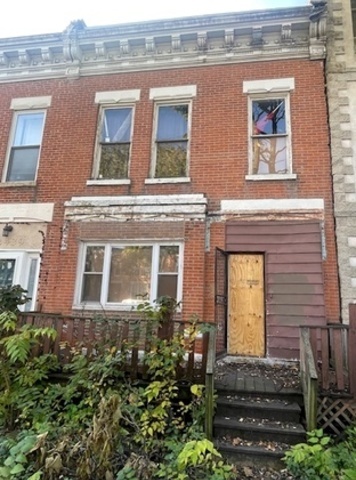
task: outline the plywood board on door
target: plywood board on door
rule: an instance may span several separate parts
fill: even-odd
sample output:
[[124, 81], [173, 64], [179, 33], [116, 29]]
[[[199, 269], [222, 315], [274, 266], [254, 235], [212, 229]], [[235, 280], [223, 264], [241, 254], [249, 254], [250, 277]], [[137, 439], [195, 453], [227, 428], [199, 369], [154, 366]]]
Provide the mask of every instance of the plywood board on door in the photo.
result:
[[228, 279], [228, 353], [234, 355], [256, 356], [260, 357], [265, 355], [265, 306], [264, 283], [264, 256], [261, 254], [234, 254], [229, 256]]

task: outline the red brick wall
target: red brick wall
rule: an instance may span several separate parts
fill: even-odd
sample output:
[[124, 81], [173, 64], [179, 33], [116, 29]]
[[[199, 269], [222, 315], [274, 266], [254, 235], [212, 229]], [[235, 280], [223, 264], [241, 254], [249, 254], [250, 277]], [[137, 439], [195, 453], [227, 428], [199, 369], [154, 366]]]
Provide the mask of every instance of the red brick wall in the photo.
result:
[[[332, 209], [331, 177], [326, 106], [325, 100], [323, 62], [291, 59], [290, 61], [260, 62], [145, 72], [125, 73], [68, 80], [51, 80], [0, 85], [0, 109], [2, 116], [0, 127], [0, 170], [5, 160], [12, 115], [10, 104], [12, 98], [31, 96], [52, 95], [52, 106], [48, 108], [37, 183], [36, 187], [0, 187], [0, 202], [56, 202], [54, 223], [49, 230], [43, 260], [40, 299], [44, 310], [68, 311], [72, 305], [78, 240], [71, 228], [68, 249], [64, 252], [60, 250], [61, 232], [63, 225], [63, 203], [73, 196], [188, 193], [204, 193], [208, 197], [210, 210], [219, 210], [220, 199], [289, 198], [324, 198], [327, 257], [325, 264], [326, 314], [329, 321], [337, 321], [339, 316], [339, 304]], [[291, 110], [293, 170], [299, 177], [293, 181], [277, 181], [249, 182], [244, 179], [248, 169], [247, 99], [242, 90], [243, 80], [278, 78], [294, 76], [296, 88], [291, 94]], [[148, 175], [150, 163], [153, 109], [153, 101], [149, 100], [149, 88], [187, 84], [197, 84], [197, 95], [193, 101], [190, 165], [191, 184], [144, 185], [144, 180]], [[95, 92], [121, 89], [141, 89], [141, 99], [136, 105], [131, 161], [131, 186], [87, 186], [86, 182], [91, 176], [98, 112], [98, 106], [94, 102]], [[204, 253], [204, 225], [188, 223], [185, 227], [184, 300], [186, 315], [196, 312], [211, 322], [214, 318], [213, 285], [213, 261], [215, 245], [224, 246], [222, 224], [213, 224], [209, 252]]]

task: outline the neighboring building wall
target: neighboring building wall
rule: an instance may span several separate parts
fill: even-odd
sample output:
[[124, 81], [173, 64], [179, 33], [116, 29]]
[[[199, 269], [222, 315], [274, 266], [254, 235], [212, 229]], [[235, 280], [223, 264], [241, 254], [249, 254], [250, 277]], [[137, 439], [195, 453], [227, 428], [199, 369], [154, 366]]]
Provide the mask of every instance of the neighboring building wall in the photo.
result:
[[343, 323], [348, 323], [349, 313], [349, 303], [356, 303], [356, 132], [356, 62], [355, 47], [351, 11], [351, 0], [329, 0], [329, 26], [327, 64], [327, 87], [329, 103], [333, 179], [334, 189], [334, 202], [341, 296], [342, 309], [341, 315]]

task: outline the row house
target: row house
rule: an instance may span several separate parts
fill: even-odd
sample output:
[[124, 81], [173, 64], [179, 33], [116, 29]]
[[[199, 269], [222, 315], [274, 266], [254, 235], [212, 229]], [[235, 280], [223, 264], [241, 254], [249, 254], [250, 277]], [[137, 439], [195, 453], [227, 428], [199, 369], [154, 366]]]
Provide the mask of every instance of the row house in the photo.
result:
[[330, 122], [335, 218], [340, 282], [341, 302], [341, 317], [344, 324], [349, 322], [349, 304], [356, 303], [356, 134], [356, 53], [355, 48], [356, 26], [356, 0], [329, 0], [329, 19], [326, 68]]
[[299, 326], [339, 322], [339, 301], [327, 111], [324, 83], [325, 35], [325, 13], [315, 1], [311, 6], [203, 16], [99, 27], [87, 27], [83, 21], [73, 22], [63, 33], [0, 39], [0, 173], [0, 286], [21, 283], [32, 299], [24, 308], [28, 310], [79, 315], [133, 315], [137, 304], [168, 294], [181, 303], [179, 315], [188, 318], [195, 313], [206, 322], [218, 322], [218, 350], [237, 355], [294, 359], [299, 355]]

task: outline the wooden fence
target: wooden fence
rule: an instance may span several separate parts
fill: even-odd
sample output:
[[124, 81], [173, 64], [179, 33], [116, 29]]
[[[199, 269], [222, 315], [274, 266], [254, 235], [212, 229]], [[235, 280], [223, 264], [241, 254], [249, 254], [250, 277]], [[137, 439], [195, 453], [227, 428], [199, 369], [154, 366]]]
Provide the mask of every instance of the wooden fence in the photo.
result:
[[177, 320], [170, 320], [154, 327], [151, 322], [144, 319], [137, 318], [122, 319], [88, 318], [39, 313], [27, 313], [20, 316], [20, 324], [29, 324], [39, 327], [53, 327], [57, 332], [57, 336], [54, 342], [45, 337], [42, 344], [35, 349], [34, 355], [41, 353], [52, 353], [57, 356], [61, 364], [69, 363], [75, 351], [79, 351], [89, 356], [96, 352], [100, 345], [108, 347], [115, 346], [120, 351], [125, 353], [126, 362], [123, 368], [132, 379], [136, 379], [146, 375], [147, 368], [142, 361], [145, 353], [150, 351], [152, 337], [158, 337], [162, 339], [170, 339], [174, 333], [182, 333], [187, 339], [187, 352], [184, 360], [177, 370], [177, 379], [197, 383], [205, 383], [205, 379], [208, 355], [209, 338], [214, 327], [202, 328], [207, 325], [199, 321], [194, 324], [197, 331], [201, 330], [206, 333], [198, 333], [194, 341], [188, 345], [188, 330], [192, 328], [192, 322], [185, 322]]
[[300, 346], [300, 362], [301, 376], [307, 420], [307, 426], [309, 430], [318, 427], [330, 427], [334, 432], [339, 434], [345, 426], [353, 421], [355, 413], [353, 405], [356, 401], [356, 305], [350, 305], [349, 324], [331, 324], [324, 326], [301, 327]]

